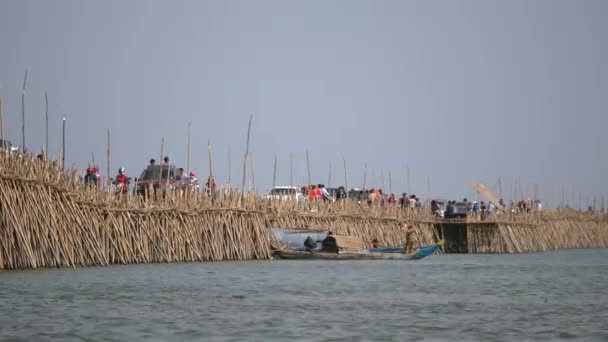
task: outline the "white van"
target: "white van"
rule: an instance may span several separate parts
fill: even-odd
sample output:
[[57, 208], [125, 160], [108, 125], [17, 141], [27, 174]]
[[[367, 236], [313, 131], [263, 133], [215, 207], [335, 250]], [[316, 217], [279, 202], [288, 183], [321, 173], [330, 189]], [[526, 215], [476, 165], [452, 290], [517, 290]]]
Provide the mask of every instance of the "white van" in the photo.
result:
[[301, 201], [304, 197], [300, 189], [296, 187], [292, 186], [274, 186], [264, 197], [265, 199], [276, 200], [294, 200], [297, 202]]

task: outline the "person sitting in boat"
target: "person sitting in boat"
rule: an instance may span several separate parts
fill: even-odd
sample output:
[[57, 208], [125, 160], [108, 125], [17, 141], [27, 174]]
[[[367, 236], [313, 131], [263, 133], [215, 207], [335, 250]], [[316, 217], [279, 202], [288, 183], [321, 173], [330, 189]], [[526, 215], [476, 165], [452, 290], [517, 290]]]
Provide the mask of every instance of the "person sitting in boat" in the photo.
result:
[[406, 233], [406, 245], [404, 249], [404, 253], [407, 254], [411, 254], [413, 250], [413, 245], [414, 241], [413, 241], [416, 230], [415, 226], [411, 225], [406, 225], [407, 228]]
[[312, 251], [313, 250], [317, 247], [317, 243], [309, 236], [305, 239], [304, 244], [304, 245], [308, 251]]
[[338, 253], [338, 250], [339, 251], [337, 242], [334, 236], [333, 237], [333, 232], [330, 231], [322, 242], [322, 252], [333, 253]]
[[373, 239], [372, 242], [371, 248], [375, 249], [379, 248], [379, 244], [378, 239]]

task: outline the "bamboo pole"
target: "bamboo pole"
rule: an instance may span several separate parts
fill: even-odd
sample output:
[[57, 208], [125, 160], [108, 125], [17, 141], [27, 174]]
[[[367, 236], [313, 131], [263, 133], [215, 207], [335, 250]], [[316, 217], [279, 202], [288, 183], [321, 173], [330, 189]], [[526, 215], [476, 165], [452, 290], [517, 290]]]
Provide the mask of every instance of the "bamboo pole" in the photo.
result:
[[212, 164], [212, 146], [210, 140], [208, 140], [208, 150], [209, 168], [209, 179], [213, 177]]
[[250, 134], [253, 115], [251, 115], [250, 118], [248, 126], [247, 134], [246, 147], [243, 164], [242, 184], [241, 191], [241, 205], [243, 205], [244, 198], [245, 194], [246, 170], [247, 164], [247, 159], [249, 155]]
[[347, 170], [347, 165], [346, 160], [344, 157], [343, 160], [344, 172], [344, 176], [345, 190], [348, 195], [348, 187]]
[[164, 145], [165, 141], [164, 136], [162, 137], [161, 138], [160, 156], [159, 163], [160, 163], [159, 170], [160, 170], [159, 175], [159, 186], [161, 182], [163, 175], [163, 165], [164, 161], [163, 159], [164, 149]]
[[412, 190], [411, 188], [410, 177], [410, 170], [409, 166], [406, 167], [407, 177], [407, 192], [411, 194]]
[[362, 191], [366, 189], [367, 175], [367, 163], [364, 163], [363, 181]]
[[290, 186], [293, 186], [293, 155], [294, 154], [290, 153]]
[[107, 132], [107, 171], [107, 185], [108, 189], [110, 189], [112, 184], [111, 179], [111, 154], [110, 135], [110, 130], [108, 127]]
[[62, 170], [65, 171], [65, 162], [66, 150], [65, 146], [66, 136], [66, 118], [64, 114], [62, 122], [62, 141], [61, 158], [61, 162]]
[[[2, 140], [4, 145], [4, 129], [3, 120], [2, 101], [2, 96], [0, 96], [0, 140]], [[2, 148], [5, 148], [5, 146], [2, 146]]]
[[307, 168], [308, 182], [308, 186], [312, 185], [311, 176], [310, 166], [309, 153], [307, 149], [306, 151], [306, 158]]
[[231, 148], [229, 144], [228, 147], [228, 174], [227, 183], [228, 189], [231, 189]]
[[331, 187], [332, 173], [332, 165], [330, 160], [329, 165], [329, 169], [328, 182], [327, 187]]
[[187, 139], [187, 175], [189, 175], [191, 171], [190, 167], [191, 149], [191, 124], [192, 123], [188, 122]]
[[499, 196], [500, 199], [504, 199], [503, 194], [501, 178], [499, 175], [498, 180]]
[[393, 193], [392, 188], [392, 180], [391, 173], [389, 170], [388, 174], [389, 188], [389, 193], [391, 194]]
[[251, 177], [253, 188], [254, 193], [258, 191], [257, 190], [255, 178], [253, 162], [253, 153], [251, 153], [249, 158], [250, 164]]
[[45, 93], [45, 148], [44, 159], [48, 159], [49, 138], [49, 125], [48, 104], [48, 95], [46, 90]]
[[26, 68], [24, 79], [22, 91], [22, 141], [22, 145], [21, 149], [22, 153], [25, 153], [26, 149], [26, 144], [25, 125], [25, 120], [26, 122], [25, 115], [25, 97], [26, 87], [27, 81], [28, 71]]
[[275, 153], [274, 161], [273, 178], [272, 187], [274, 188], [276, 187], [276, 183], [277, 167], [277, 156]]

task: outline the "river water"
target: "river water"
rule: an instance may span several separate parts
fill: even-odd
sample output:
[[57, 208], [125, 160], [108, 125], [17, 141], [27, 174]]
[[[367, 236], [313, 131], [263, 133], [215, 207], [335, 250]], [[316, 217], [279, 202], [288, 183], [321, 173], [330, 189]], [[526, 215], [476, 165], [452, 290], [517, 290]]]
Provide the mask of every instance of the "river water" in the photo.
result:
[[435, 255], [420, 261], [262, 261], [114, 266], [101, 268], [59, 269], [0, 272], [0, 341], [140, 341], [289, 341], [325, 341], [484, 340], [608, 340], [608, 250], [573, 250], [538, 254], [502, 255]]

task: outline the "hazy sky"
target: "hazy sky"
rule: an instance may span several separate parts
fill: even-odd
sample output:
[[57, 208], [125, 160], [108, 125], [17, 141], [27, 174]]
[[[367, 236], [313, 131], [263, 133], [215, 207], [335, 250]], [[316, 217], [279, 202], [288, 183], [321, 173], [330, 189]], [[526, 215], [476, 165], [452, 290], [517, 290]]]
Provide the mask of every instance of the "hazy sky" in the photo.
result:
[[561, 198], [562, 184], [566, 184], [571, 203], [577, 205], [580, 191], [584, 205], [590, 196], [607, 194], [608, 159], [605, 153], [608, 123], [608, 1], [486, 1], [172, 1], [0, 1], [0, 91], [4, 105], [5, 133], [15, 143], [21, 143], [21, 90], [25, 69], [29, 70], [26, 98], [28, 149], [37, 151], [44, 142], [44, 91], [48, 89], [51, 121], [51, 154], [59, 155], [61, 115], [68, 115], [67, 162], [85, 169], [93, 151], [105, 174], [106, 129], [112, 133], [112, 175], [120, 165], [136, 177], [152, 156], [159, 160], [161, 135], [165, 137], [167, 154], [179, 165], [186, 165], [187, 121], [192, 123], [192, 166], [202, 179], [207, 173], [207, 140], [213, 141], [215, 175], [222, 184], [228, 175], [228, 145], [232, 148], [232, 180], [240, 183], [248, 116], [254, 114], [252, 149], [257, 188], [266, 189], [271, 185], [274, 155], [279, 159], [278, 183], [289, 184], [289, 153], [294, 155], [294, 179], [299, 185], [306, 182], [305, 152], [309, 150], [313, 182], [328, 183], [329, 163], [333, 165], [332, 186], [344, 181], [343, 157], [348, 161], [348, 187], [363, 185], [363, 165], [368, 162], [367, 187], [381, 186], [383, 172], [387, 191], [390, 170], [395, 194], [407, 190], [406, 165], [410, 166], [412, 190], [424, 197], [429, 176], [432, 196], [447, 198], [474, 197], [465, 182], [480, 181], [497, 190], [497, 178], [501, 175], [504, 196], [509, 199], [515, 180], [530, 197], [535, 182], [546, 200]]

